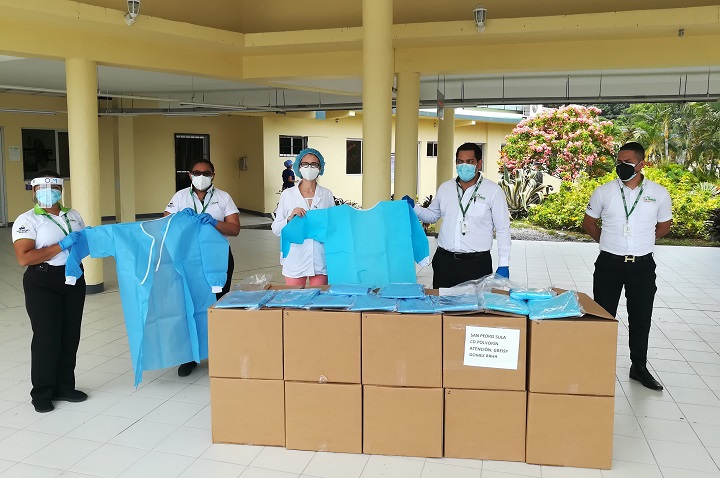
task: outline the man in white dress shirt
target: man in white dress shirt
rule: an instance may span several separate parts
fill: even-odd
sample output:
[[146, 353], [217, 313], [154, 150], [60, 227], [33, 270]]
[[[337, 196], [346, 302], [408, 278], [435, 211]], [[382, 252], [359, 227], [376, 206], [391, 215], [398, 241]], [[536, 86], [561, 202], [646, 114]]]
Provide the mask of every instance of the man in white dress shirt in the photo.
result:
[[[618, 179], [600, 186], [593, 192], [584, 217], [583, 228], [599, 245], [600, 253], [595, 263], [593, 286], [594, 299], [612, 315], [616, 315], [621, 292], [624, 285], [628, 312], [630, 357], [631, 361], [630, 378], [653, 390], [663, 390], [662, 386], [646, 368], [648, 343], [654, 299], [656, 291], [656, 264], [653, 257], [655, 239], [665, 236], [670, 230], [672, 217], [671, 200], [668, 192], [664, 187], [645, 178], [641, 173], [644, 164], [645, 150], [639, 143], [630, 142], [620, 148], [616, 168]], [[602, 228], [598, 224], [598, 219], [602, 219]]]
[[469, 280], [474, 280], [492, 273], [492, 260], [490, 255], [494, 234], [498, 243], [498, 274], [509, 278], [509, 261], [511, 241], [510, 232], [510, 217], [504, 192], [497, 184], [483, 177], [481, 172], [482, 168], [481, 149], [476, 143], [464, 143], [456, 150], [456, 169], [459, 177], [442, 183], [428, 208], [414, 205], [414, 201], [406, 195], [403, 199], [409, 202], [421, 221], [425, 223], [436, 223], [441, 217], [443, 220], [437, 242], [438, 246], [432, 261], [433, 271], [433, 288], [448, 288]]

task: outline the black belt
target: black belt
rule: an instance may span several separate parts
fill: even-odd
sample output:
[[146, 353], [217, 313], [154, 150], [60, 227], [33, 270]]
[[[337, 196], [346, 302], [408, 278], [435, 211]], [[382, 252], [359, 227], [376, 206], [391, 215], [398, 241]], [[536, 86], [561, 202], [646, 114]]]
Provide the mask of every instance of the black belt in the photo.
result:
[[627, 263], [633, 263], [639, 261], [644, 261], [653, 259], [653, 253], [649, 253], [645, 255], [641, 256], [623, 255], [618, 255], [610, 253], [605, 251], [601, 251], [600, 255], [610, 259]]
[[36, 270], [46, 272], [49, 270], [56, 270], [60, 269], [64, 270], [66, 265], [58, 266], [51, 265], [47, 263], [40, 263], [42, 264], [30, 265], [27, 268], [30, 270]]
[[454, 259], [461, 260], [476, 259], [484, 257], [490, 255], [490, 251], [475, 252], [467, 253], [460, 253], [448, 251], [440, 247], [438, 247], [436, 251], [437, 254], [448, 256], [452, 256]]

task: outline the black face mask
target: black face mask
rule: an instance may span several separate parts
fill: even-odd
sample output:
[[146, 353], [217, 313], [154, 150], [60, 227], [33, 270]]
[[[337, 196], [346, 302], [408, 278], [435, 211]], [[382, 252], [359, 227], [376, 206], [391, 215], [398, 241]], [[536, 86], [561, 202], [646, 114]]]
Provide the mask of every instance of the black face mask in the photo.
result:
[[624, 182], [631, 180], [636, 174], [635, 169], [635, 165], [628, 163], [619, 162], [616, 166], [616, 172], [619, 178]]

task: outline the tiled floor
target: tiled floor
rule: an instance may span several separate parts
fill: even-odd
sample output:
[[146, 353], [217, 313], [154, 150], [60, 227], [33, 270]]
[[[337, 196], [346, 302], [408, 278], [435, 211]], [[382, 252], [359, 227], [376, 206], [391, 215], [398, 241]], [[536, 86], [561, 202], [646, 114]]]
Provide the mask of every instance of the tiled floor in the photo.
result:
[[[614, 467], [609, 471], [568, 469], [512, 463], [443, 459], [444, 460], [302, 452], [266, 447], [215, 445], [211, 443], [208, 375], [204, 365], [187, 378], [178, 378], [175, 369], [146, 373], [140, 388], [134, 389], [113, 260], [105, 261], [107, 292], [87, 298], [77, 370], [78, 387], [90, 393], [90, 400], [81, 404], [58, 403], [57, 410], [49, 414], [36, 414], [29, 402], [29, 347], [31, 331], [25, 310], [21, 284], [23, 271], [13, 258], [9, 229], [0, 229], [0, 478], [69, 477], [143, 477], [344, 478], [349, 477], [434, 478], [517, 478], [523, 476], [554, 478], [720, 478], [720, 253], [719, 249], [659, 247], [657, 252], [659, 288], [650, 343], [650, 364], [667, 389], [662, 393], [651, 392], [628, 380], [627, 327], [620, 326], [617, 369]], [[591, 292], [592, 266], [598, 249], [594, 244], [513, 242], [511, 272], [514, 279], [536, 286], [552, 285]], [[277, 238], [270, 231], [244, 230], [232, 243], [236, 260], [235, 281], [257, 273], [272, 273], [276, 282], [281, 279]], [[428, 267], [419, 272], [420, 281], [430, 285], [432, 271]]]

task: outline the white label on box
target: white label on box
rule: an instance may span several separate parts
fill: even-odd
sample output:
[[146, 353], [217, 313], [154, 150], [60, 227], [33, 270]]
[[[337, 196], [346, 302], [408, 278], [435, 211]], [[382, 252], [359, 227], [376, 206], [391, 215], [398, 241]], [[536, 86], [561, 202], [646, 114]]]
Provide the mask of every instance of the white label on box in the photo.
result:
[[517, 370], [520, 340], [520, 330], [513, 329], [466, 326], [466, 333], [463, 365], [467, 366]]

